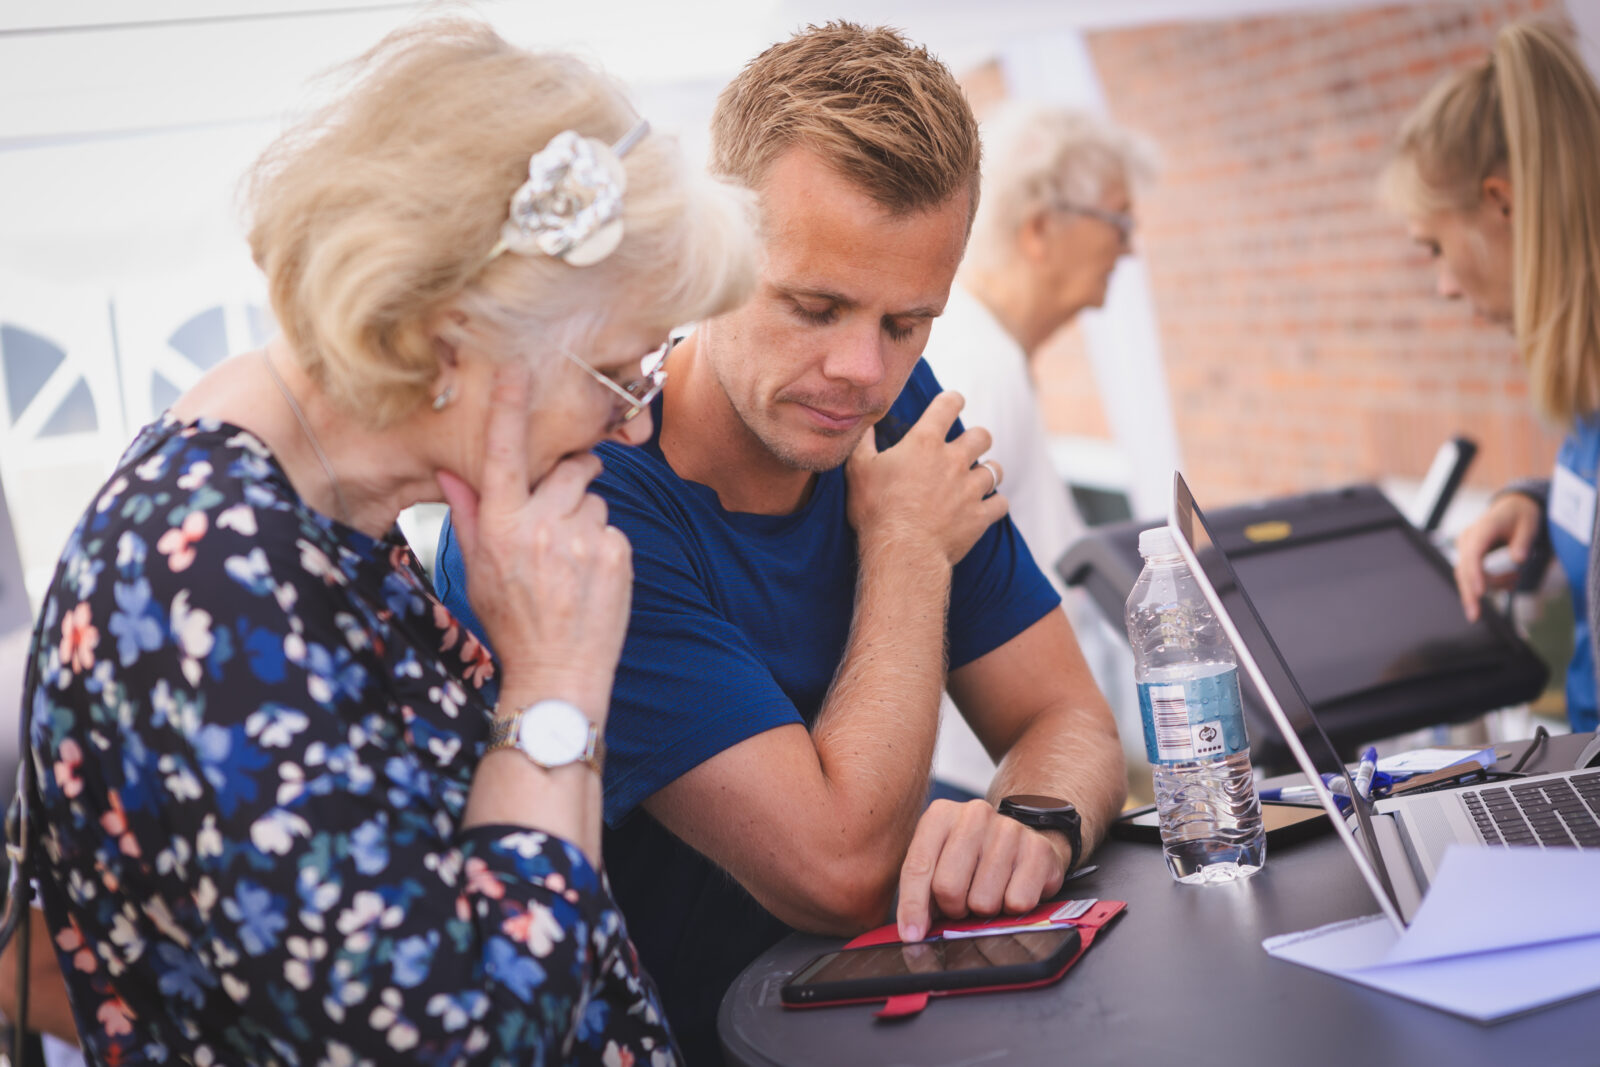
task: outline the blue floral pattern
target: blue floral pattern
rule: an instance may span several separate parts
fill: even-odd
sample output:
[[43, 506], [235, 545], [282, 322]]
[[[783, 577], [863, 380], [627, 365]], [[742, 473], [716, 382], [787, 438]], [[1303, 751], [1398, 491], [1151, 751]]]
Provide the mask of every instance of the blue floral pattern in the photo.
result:
[[665, 1065], [679, 1061], [653, 987], [643, 974], [606, 884], [573, 845], [512, 826], [459, 827], [492, 710], [483, 692], [496, 671], [489, 653], [432, 595], [399, 536], [376, 541], [307, 509], [263, 444], [248, 432], [209, 420], [185, 425], [168, 417], [146, 429], [71, 536], [45, 606], [31, 702], [41, 893], [87, 1054], [93, 1063], [298, 1064], [483, 1063]]

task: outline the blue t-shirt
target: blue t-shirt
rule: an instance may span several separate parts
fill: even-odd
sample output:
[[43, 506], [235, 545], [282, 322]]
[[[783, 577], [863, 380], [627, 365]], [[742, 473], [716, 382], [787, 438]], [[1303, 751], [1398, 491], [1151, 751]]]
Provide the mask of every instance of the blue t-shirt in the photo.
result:
[[[776, 726], [814, 722], [843, 655], [852, 622], [858, 564], [855, 535], [846, 515], [846, 481], [843, 467], [819, 475], [809, 500], [795, 513], [778, 516], [726, 512], [710, 488], [678, 477], [659, 450], [662, 404], [657, 400], [655, 436], [640, 448], [600, 445], [606, 471], [595, 485], [610, 507], [610, 519], [632, 542], [635, 582], [630, 626], [615, 684], [606, 738], [604, 857], [610, 880], [645, 965], [662, 989], [667, 1013], [690, 1063], [718, 1061], [715, 1014], [722, 994], [741, 969], [789, 931], [735, 882], [637, 808], [646, 798], [722, 750]], [[992, 526], [953, 571], [948, 642], [952, 670], [1012, 640], [1060, 603], [1009, 517]], [[913, 424], [940, 389], [928, 364], [919, 361], [903, 392], [877, 428], [879, 448], [889, 447]], [[448, 523], [441, 536], [436, 580], [442, 600], [483, 636], [467, 604], [461, 558]]]
[[[1591, 549], [1592, 521], [1577, 523], [1585, 529], [1569, 529], [1553, 519], [1548, 525], [1552, 547], [1568, 580], [1575, 620], [1574, 647], [1565, 685], [1568, 716], [1574, 732], [1594, 731], [1597, 727], [1596, 675], [1590, 632], [1587, 587], [1587, 574]], [[1589, 488], [1593, 492], [1600, 467], [1600, 419], [1590, 418], [1581, 421], [1563, 443], [1557, 457], [1557, 465]], [[1559, 483], [1557, 479], [1552, 482], [1551, 499], [1547, 507], [1547, 516], [1555, 515], [1554, 497]]]

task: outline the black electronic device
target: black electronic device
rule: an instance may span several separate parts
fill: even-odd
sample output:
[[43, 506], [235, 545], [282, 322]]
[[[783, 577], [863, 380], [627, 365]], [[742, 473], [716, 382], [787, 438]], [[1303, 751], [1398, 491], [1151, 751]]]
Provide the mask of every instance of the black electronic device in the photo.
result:
[[1464, 436], [1454, 436], [1440, 446], [1417, 492], [1416, 503], [1410, 519], [1418, 529], [1431, 534], [1438, 529], [1478, 450], [1476, 442]]
[[779, 992], [785, 1004], [808, 1005], [847, 1001], [882, 999], [906, 994], [958, 989], [975, 990], [1013, 987], [1046, 981], [1062, 972], [1081, 947], [1081, 935], [1074, 926], [1062, 926], [1042, 930], [941, 938], [922, 942], [882, 944], [843, 949], [818, 956], [795, 973]]
[[[1491, 710], [1531, 699], [1542, 690], [1548, 671], [1497, 610], [1486, 610], [1470, 624], [1462, 612], [1450, 567], [1429, 540], [1375, 486], [1355, 486], [1210, 511], [1208, 520], [1333, 743], [1348, 757], [1364, 742], [1433, 724], [1465, 721]], [[1139, 531], [1163, 524], [1158, 519], [1093, 528], [1064, 555], [1057, 568], [1066, 582], [1083, 587], [1108, 619], [1121, 630], [1126, 599], [1143, 564], [1137, 549]], [[1251, 684], [1243, 692], [1253, 763], [1271, 773], [1292, 765], [1285, 745]]]

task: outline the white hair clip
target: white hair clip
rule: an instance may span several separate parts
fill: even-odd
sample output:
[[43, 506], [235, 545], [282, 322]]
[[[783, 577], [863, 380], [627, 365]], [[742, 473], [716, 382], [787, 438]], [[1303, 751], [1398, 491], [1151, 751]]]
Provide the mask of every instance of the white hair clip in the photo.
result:
[[490, 261], [508, 250], [523, 255], [545, 254], [581, 268], [601, 261], [615, 250], [623, 236], [622, 205], [627, 176], [620, 159], [649, 131], [649, 122], [642, 120], [612, 146], [569, 129], [555, 135], [544, 148], [529, 157], [529, 179], [511, 197], [508, 220], [502, 225], [499, 241], [489, 255]]

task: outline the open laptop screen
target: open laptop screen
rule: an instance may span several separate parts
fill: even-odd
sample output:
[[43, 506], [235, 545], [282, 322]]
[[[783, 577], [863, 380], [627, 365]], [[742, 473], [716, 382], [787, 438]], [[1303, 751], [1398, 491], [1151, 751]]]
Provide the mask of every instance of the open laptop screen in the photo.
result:
[[[1343, 776], [1348, 795], [1356, 793], [1348, 771], [1312, 711], [1311, 707], [1228, 559], [1216, 543], [1181, 474], [1175, 472], [1169, 524], [1200, 584], [1213, 603], [1239, 657], [1243, 673], [1250, 678], [1304, 772], [1312, 780], [1324, 773]], [[1378, 848], [1373, 828], [1370, 802], [1357, 799], [1353, 805], [1366, 855], [1344, 825], [1329, 796], [1325, 802], [1336, 825], [1363, 869], [1363, 873], [1393, 921], [1400, 923], [1399, 903]], [[1315, 611], [1315, 605], [1307, 604], [1306, 611]]]

